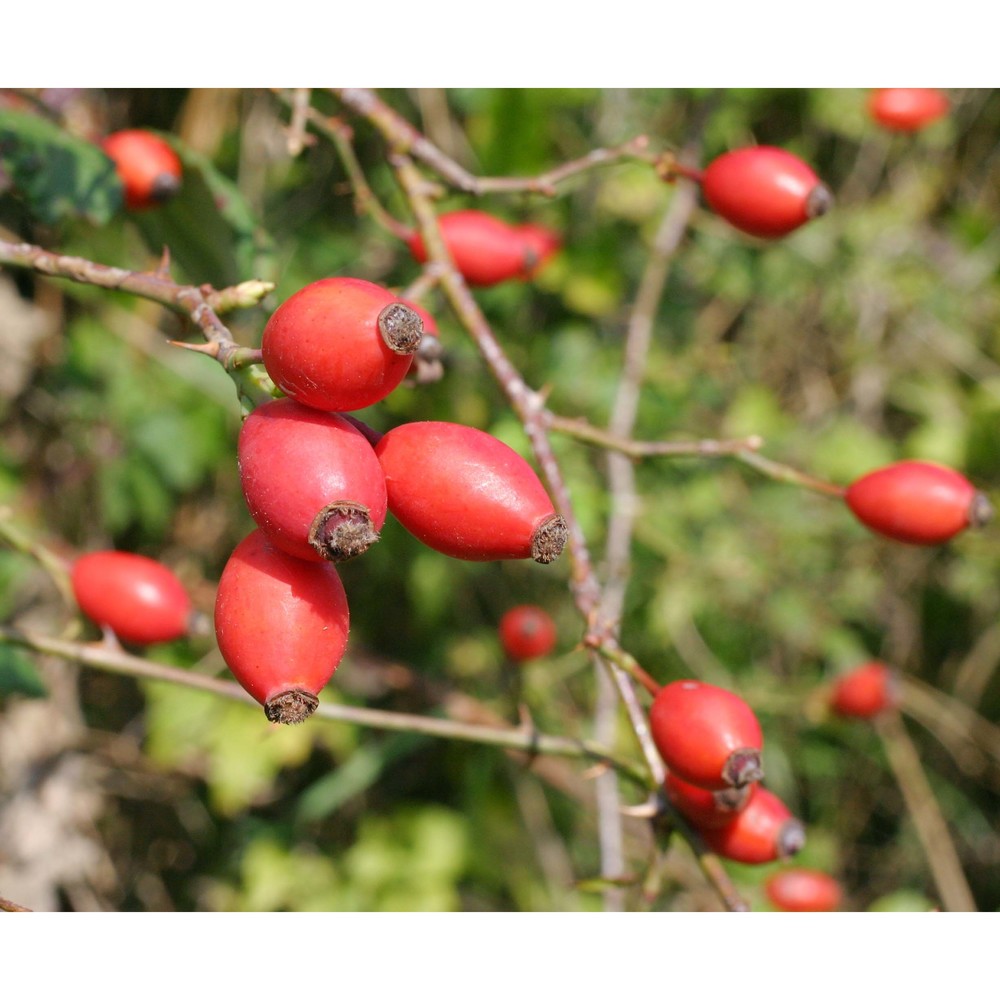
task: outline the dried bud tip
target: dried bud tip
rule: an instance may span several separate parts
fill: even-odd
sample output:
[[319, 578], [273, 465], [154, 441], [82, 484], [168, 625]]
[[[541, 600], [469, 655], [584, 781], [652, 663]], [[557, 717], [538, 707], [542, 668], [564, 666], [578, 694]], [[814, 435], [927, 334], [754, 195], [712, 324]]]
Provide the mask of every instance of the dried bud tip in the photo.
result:
[[782, 826], [777, 836], [777, 853], [780, 858], [789, 857], [797, 853], [804, 847], [806, 839], [804, 826], [798, 819], [788, 819]]
[[556, 514], [552, 514], [543, 520], [535, 530], [531, 543], [531, 557], [538, 563], [547, 564], [556, 559], [562, 551], [568, 538], [568, 527], [564, 518]]
[[834, 199], [832, 193], [826, 185], [819, 183], [809, 193], [806, 203], [806, 216], [811, 219], [824, 215], [832, 208]]
[[308, 537], [309, 544], [323, 558], [332, 562], [344, 562], [362, 554], [381, 537], [372, 522], [368, 508], [363, 505], [346, 501], [336, 501], [322, 508], [312, 523]]
[[969, 523], [972, 528], [982, 528], [992, 520], [995, 512], [993, 506], [985, 495], [978, 491], [974, 496], [969, 509]]
[[734, 751], [728, 758], [723, 768], [722, 776], [724, 780], [734, 788], [739, 789], [753, 782], [761, 780], [764, 774], [759, 750], [748, 748], [744, 748]]
[[313, 714], [318, 706], [319, 700], [315, 694], [298, 689], [292, 689], [281, 693], [268, 700], [264, 706], [265, 714], [269, 721], [285, 724], [296, 724], [304, 721]]
[[377, 324], [384, 341], [393, 352], [402, 355], [408, 355], [416, 352], [423, 336], [423, 323], [419, 315], [413, 309], [401, 302], [394, 302], [385, 307], [378, 315]]
[[150, 190], [150, 198], [154, 201], [160, 203], [167, 201], [176, 195], [180, 189], [181, 183], [179, 178], [171, 173], [165, 172], [158, 175], [152, 183]]

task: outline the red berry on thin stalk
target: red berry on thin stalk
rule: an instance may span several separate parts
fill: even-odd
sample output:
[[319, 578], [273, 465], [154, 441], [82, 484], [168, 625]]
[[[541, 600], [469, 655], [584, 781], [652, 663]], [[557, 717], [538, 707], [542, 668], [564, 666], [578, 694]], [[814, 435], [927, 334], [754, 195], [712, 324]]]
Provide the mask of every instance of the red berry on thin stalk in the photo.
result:
[[908, 132], [918, 131], [946, 115], [949, 109], [948, 99], [938, 90], [929, 88], [884, 88], [875, 90], [870, 94], [868, 105], [871, 116], [878, 124], [893, 131]]
[[842, 900], [842, 890], [840, 884], [831, 876], [823, 872], [805, 868], [792, 868], [777, 873], [769, 878], [765, 884], [765, 891], [772, 904], [782, 910], [790, 912], [829, 912], [837, 910]]
[[869, 661], [840, 676], [834, 683], [830, 696], [830, 706], [835, 713], [845, 718], [871, 718], [890, 708], [897, 707], [899, 700], [898, 677], [887, 665], [879, 661]]
[[385, 475], [389, 510], [410, 533], [432, 548], [455, 558], [477, 561], [529, 558], [548, 564], [560, 554], [569, 533], [564, 519], [555, 513], [552, 502], [531, 466], [510, 447], [481, 430], [449, 422], [425, 421], [402, 424], [385, 433], [375, 449]]
[[110, 134], [101, 143], [102, 149], [114, 163], [124, 188], [125, 207], [131, 210], [140, 210], [153, 207], [173, 197], [180, 189], [182, 174], [182, 163], [173, 148], [163, 139], [145, 130], [129, 129]]
[[220, 652], [236, 680], [264, 707], [268, 720], [290, 724], [304, 721], [318, 706], [318, 693], [333, 675], [345, 652], [349, 629], [349, 611], [344, 588], [334, 566], [326, 562], [305, 562], [278, 550], [258, 528], [237, 545], [225, 566], [219, 582], [215, 608], [215, 629]]
[[767, 146], [758, 146], [739, 149], [723, 154], [710, 163], [701, 176], [702, 190], [710, 207], [737, 229], [757, 237], [776, 238], [784, 236], [810, 220], [827, 212], [832, 204], [832, 194], [806, 163], [783, 149]]
[[535, 605], [521, 605], [509, 609], [501, 618], [498, 629], [500, 640], [505, 652], [512, 660], [521, 661], [546, 656], [555, 647], [557, 636], [556, 626], [550, 615], [542, 608]]
[[763, 737], [759, 722], [749, 705], [730, 691], [695, 680], [681, 680], [665, 685], [655, 696], [650, 712], [650, 722], [652, 737], [668, 769], [687, 782], [708, 790], [721, 790], [731, 787], [739, 788], [762, 777], [761, 753]]
[[338, 414], [320, 412], [287, 398], [270, 401], [256, 408], [245, 420], [239, 436], [238, 459], [242, 489], [249, 511], [258, 525], [277, 546], [289, 554], [307, 560], [345, 561], [363, 553], [377, 540], [387, 514], [385, 480], [371, 443], [360, 430]]
[[696, 786], [684, 781], [672, 772], [668, 772], [664, 786], [667, 797], [673, 807], [698, 830], [725, 826], [733, 820], [736, 814], [748, 804], [753, 784], [745, 785], [739, 789], [731, 788], [721, 791], [712, 791]]
[[993, 510], [987, 498], [959, 473], [949, 468], [929, 462], [909, 460], [895, 463], [861, 476], [846, 489], [844, 499], [853, 514], [869, 529], [898, 541], [923, 545], [943, 544], [968, 527], [982, 527], [992, 518]]
[[730, 860], [748, 864], [762, 864], [796, 854], [805, 844], [805, 832], [801, 822], [793, 816], [785, 804], [775, 795], [759, 785], [754, 785], [748, 802], [729, 824], [718, 828], [706, 828], [700, 831], [707, 847], [715, 853]]
[[183, 585], [170, 569], [155, 560], [133, 553], [111, 550], [104, 550], [79, 556], [71, 566], [71, 584], [75, 598], [82, 612], [95, 623], [111, 630], [121, 641], [138, 644], [165, 642], [180, 638], [188, 632], [192, 614], [191, 602]]

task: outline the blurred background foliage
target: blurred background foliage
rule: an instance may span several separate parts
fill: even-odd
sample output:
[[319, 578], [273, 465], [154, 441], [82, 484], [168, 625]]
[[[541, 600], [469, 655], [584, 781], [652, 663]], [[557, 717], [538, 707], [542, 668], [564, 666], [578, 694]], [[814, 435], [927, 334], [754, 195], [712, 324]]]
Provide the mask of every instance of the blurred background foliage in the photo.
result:
[[[777, 243], [751, 241], [701, 207], [675, 259], [657, 318], [635, 436], [660, 441], [761, 434], [765, 455], [840, 484], [893, 459], [919, 457], [958, 467], [995, 500], [1000, 496], [1000, 204], [1000, 98], [992, 91], [951, 91], [952, 114], [917, 135], [890, 135], [869, 122], [863, 90], [470, 90], [384, 92], [383, 97], [451, 157], [479, 175], [531, 175], [642, 133], [660, 150], [700, 140], [703, 161], [748, 142], [781, 145], [809, 161], [836, 195], [834, 211]], [[596, 828], [582, 766], [566, 764], [542, 781], [495, 749], [318, 721], [278, 732], [256, 710], [195, 692], [102, 674], [0, 650], [0, 726], [19, 733], [18, 711], [54, 732], [53, 717], [72, 720], [71, 736], [46, 752], [76, 761], [88, 808], [68, 811], [57, 831], [88, 846], [75, 868], [0, 856], [0, 894], [40, 908], [289, 910], [598, 909]], [[635, 468], [641, 503], [621, 642], [660, 681], [693, 676], [738, 690], [762, 718], [768, 783], [807, 824], [808, 844], [797, 860], [837, 875], [852, 909], [923, 909], [940, 903], [876, 732], [825, 716], [821, 686], [866, 657], [885, 658], [919, 688], [923, 711], [908, 723], [981, 910], [999, 908], [1000, 535], [994, 526], [927, 551], [873, 537], [837, 501], [773, 481], [727, 459], [646, 459]], [[186, 90], [6, 92], [0, 101], [0, 234], [137, 271], [155, 267], [166, 244], [177, 280], [221, 286], [255, 276], [277, 284], [263, 306], [227, 317], [238, 341], [255, 346], [270, 310], [309, 281], [340, 273], [405, 288], [420, 272], [399, 240], [356, 211], [345, 173], [330, 143], [319, 136], [293, 158], [286, 147], [289, 110], [270, 92]], [[209, 617], [217, 578], [232, 548], [250, 529], [234, 462], [240, 410], [232, 383], [211, 360], [168, 346], [168, 339], [196, 339], [177, 317], [147, 301], [8, 268], [0, 270], [0, 501], [21, 529], [62, 552], [114, 546], [151, 555], [174, 567]], [[563, 558], [552, 565], [458, 563], [425, 549], [390, 519], [378, 546], [341, 570], [352, 614], [351, 650], [323, 699], [436, 714], [444, 690], [469, 694], [484, 711], [515, 720], [511, 672], [496, 639], [496, 621], [513, 603], [541, 603], [560, 626], [556, 653], [521, 668], [521, 696], [545, 732], [588, 735], [594, 685]], [[559, 229], [566, 247], [533, 283], [502, 284], [475, 294], [508, 354], [556, 413], [606, 425], [619, 377], [624, 330], [653, 236], [675, 192], [643, 164], [596, 168], [561, 185], [557, 197], [446, 194], [441, 210], [471, 205]], [[446, 359], [442, 381], [403, 388], [359, 415], [381, 431], [406, 420], [445, 419], [479, 426], [528, 454], [524, 434], [468, 338], [434, 293], [423, 304], [437, 317]], [[182, 155], [186, 181], [175, 202], [130, 216], [90, 144], [109, 130], [133, 126], [161, 131]], [[76, 620], [28, 556], [0, 549], [0, 603], [6, 620], [59, 633]], [[561, 437], [555, 442], [587, 540], [599, 562], [610, 504], [602, 452]], [[629, 905], [679, 909], [719, 907], [680, 842], [670, 852], [654, 904], [634, 891]], [[358, 158], [383, 205], [409, 222], [380, 139], [365, 122], [350, 119]], [[210, 634], [151, 650], [151, 657], [222, 676], [225, 672]], [[628, 820], [630, 872], [643, 881], [651, 854], [644, 824]], [[766, 908], [761, 885], [774, 866], [727, 868], [756, 908]], [[0, 758], [7, 803], [23, 800], [15, 757]], [[62, 180], [45, 174], [57, 151], [75, 165]], [[314, 93], [316, 108], [343, 115], [331, 94]], [[982, 717], [975, 727], [954, 723], [964, 706]], [[624, 723], [620, 750], [638, 753]]]

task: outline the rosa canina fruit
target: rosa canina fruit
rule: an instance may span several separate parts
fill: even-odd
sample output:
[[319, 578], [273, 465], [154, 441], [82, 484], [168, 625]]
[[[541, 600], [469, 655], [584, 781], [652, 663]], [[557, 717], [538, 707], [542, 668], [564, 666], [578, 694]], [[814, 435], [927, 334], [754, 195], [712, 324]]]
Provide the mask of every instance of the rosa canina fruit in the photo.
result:
[[778, 238], [786, 235], [810, 220], [827, 212], [832, 204], [832, 194], [805, 162], [783, 149], [767, 146], [758, 146], [734, 150], [723, 154], [710, 163], [701, 176], [702, 189], [706, 200], [712, 209], [736, 228], [751, 235], [764, 238]]
[[869, 529], [895, 540], [912, 544], [929, 545], [944, 543], [968, 527], [982, 527], [992, 518], [993, 510], [987, 498], [959, 473], [947, 467], [925, 461], [905, 460], [880, 468], [857, 479], [846, 489], [844, 498], [852, 513]]
[[396, 388], [408, 372], [422, 335], [422, 323], [417, 313], [385, 288], [369, 281], [347, 277], [331, 277], [311, 283], [287, 299], [272, 314], [263, 330], [261, 347], [264, 366], [276, 385], [287, 395], [306, 406], [325, 411], [352, 411], [378, 402]]
[[841, 885], [832, 876], [817, 870], [801, 868], [790, 868], [772, 875], [765, 884], [765, 891], [772, 904], [782, 910], [790, 912], [829, 912], [836, 911], [840, 905], [842, 897]]
[[498, 629], [500, 640], [505, 652], [512, 660], [521, 661], [546, 656], [555, 646], [557, 637], [556, 626], [550, 615], [541, 607], [534, 605], [519, 605], [508, 610], [501, 618]]
[[728, 824], [717, 828], [707, 827], [699, 831], [709, 849], [727, 859], [747, 864], [762, 864], [794, 855], [805, 845], [805, 833], [802, 824], [776, 795], [756, 783], [752, 787], [749, 801]]
[[131, 210], [143, 210], [162, 203], [174, 196], [180, 189], [182, 174], [182, 164], [176, 153], [164, 139], [142, 129], [129, 129], [113, 133], [104, 138], [101, 145], [107, 156], [112, 159], [124, 187], [125, 207]]
[[513, 227], [514, 231], [522, 241], [526, 249], [525, 264], [525, 277], [533, 277], [561, 247], [561, 240], [558, 234], [544, 226], [536, 223], [522, 223]]
[[868, 105], [871, 116], [878, 124], [890, 130], [904, 132], [915, 132], [942, 118], [949, 110], [949, 101], [940, 91], [930, 88], [883, 88], [874, 90], [870, 95]]
[[289, 724], [304, 721], [316, 710], [319, 690], [330, 680], [346, 651], [349, 629], [349, 611], [345, 591], [335, 567], [329, 562], [309, 562], [292, 557], [274, 546], [263, 532], [256, 529], [235, 547], [220, 576], [215, 607], [215, 629], [220, 652], [235, 678], [253, 698], [263, 705], [268, 720]]
[[384, 476], [372, 445], [363, 432], [343, 417], [302, 406], [290, 398], [272, 400], [256, 408], [243, 423], [238, 442], [238, 462], [244, 498], [255, 522], [281, 550], [305, 560], [327, 559], [338, 563], [361, 554], [377, 541], [386, 516], [386, 492]]
[[728, 690], [695, 680], [679, 680], [663, 686], [655, 697], [650, 712], [650, 726], [653, 739], [668, 769], [684, 780], [701, 788], [714, 791], [734, 787], [739, 788], [762, 777], [761, 754], [763, 739], [760, 725], [752, 709], [740, 698]]
[[463, 425], [435, 420], [402, 424], [385, 433], [375, 449], [385, 475], [389, 510], [409, 532], [433, 549], [455, 558], [477, 561], [529, 558], [548, 564], [560, 554], [569, 533], [564, 519], [555, 513], [552, 502], [530, 464], [507, 445], [485, 432]]
[[888, 708], [897, 707], [899, 700], [898, 679], [895, 673], [884, 663], [877, 660], [864, 663], [836, 679], [830, 694], [830, 706], [835, 713], [846, 718], [872, 718]]
[[122, 641], [138, 644], [164, 642], [179, 638], [188, 632], [192, 613], [191, 602], [183, 585], [170, 569], [155, 560], [134, 553], [112, 550], [103, 550], [82, 555], [73, 561], [71, 569], [71, 584], [76, 601], [85, 615], [99, 625], [109, 629]]
[[721, 791], [712, 791], [701, 788], [684, 781], [672, 772], [668, 772], [664, 787], [668, 799], [677, 811], [699, 830], [724, 826], [731, 822], [737, 813], [748, 804], [753, 784], [745, 785], [739, 789], [731, 788]]

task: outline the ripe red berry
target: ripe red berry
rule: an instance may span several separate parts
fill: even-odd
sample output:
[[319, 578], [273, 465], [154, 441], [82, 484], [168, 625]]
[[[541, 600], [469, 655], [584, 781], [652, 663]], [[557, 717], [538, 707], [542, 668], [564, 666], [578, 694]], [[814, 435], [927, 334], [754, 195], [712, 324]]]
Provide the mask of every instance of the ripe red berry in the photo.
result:
[[234, 549], [220, 577], [215, 608], [216, 637], [223, 658], [238, 682], [263, 706], [270, 722], [295, 723], [305, 720], [317, 708], [319, 691], [329, 681], [345, 653], [349, 629], [349, 611], [344, 588], [332, 563], [305, 562], [280, 551], [259, 529], [252, 532]]
[[702, 173], [701, 180], [704, 195], [711, 208], [737, 229], [758, 237], [775, 238], [784, 236], [813, 218], [824, 214], [832, 206], [832, 194], [806, 163], [783, 149], [766, 146], [757, 146], [730, 151], [716, 158]]
[[138, 644], [164, 642], [179, 638], [187, 633], [192, 613], [191, 602], [183, 585], [170, 569], [155, 560], [136, 554], [121, 551], [105, 550], [82, 555], [73, 562], [71, 570], [71, 584], [77, 603], [85, 615], [97, 624], [109, 629], [122, 641]]
[[[444, 213], [437, 219], [441, 234], [457, 269], [471, 285], [490, 286], [506, 280], [527, 277], [538, 261], [534, 237], [520, 235], [514, 227], [502, 220], [479, 210], [469, 209]], [[411, 252], [419, 263], [427, 261], [427, 253], [422, 236], [415, 232], [408, 242]]]
[[406, 375], [423, 333], [419, 316], [389, 291], [366, 280], [344, 277], [321, 279], [298, 291], [278, 307], [267, 322], [262, 337], [262, 352], [265, 368], [278, 387], [301, 404], [325, 411], [356, 410], [378, 402], [396, 388]]
[[181, 160], [165, 140], [149, 132], [139, 129], [129, 129], [110, 134], [101, 143], [103, 150], [113, 161], [124, 188], [125, 206], [131, 210], [140, 210], [152, 207], [173, 197], [180, 189], [182, 170]]
[[718, 828], [706, 828], [700, 831], [707, 847], [715, 853], [730, 860], [748, 864], [762, 864], [796, 854], [805, 844], [805, 833], [801, 822], [793, 817], [786, 805], [775, 795], [759, 785], [754, 785], [748, 802], [729, 824]]
[[315, 410], [287, 398], [270, 401], [258, 407], [246, 418], [239, 436], [238, 459], [243, 493], [251, 515], [273, 543], [289, 554], [307, 560], [329, 559], [334, 562], [350, 559], [366, 551], [378, 538], [386, 516], [385, 479], [372, 445], [361, 431], [339, 415]]
[[895, 672], [882, 662], [870, 661], [859, 666], [835, 680], [830, 697], [830, 707], [840, 716], [853, 718], [872, 718], [888, 708], [895, 707], [899, 701], [898, 682]]
[[961, 474], [944, 466], [922, 461], [901, 461], [866, 474], [851, 484], [845, 492], [845, 501], [855, 516], [870, 529], [895, 540], [914, 544], [931, 545], [944, 543], [969, 526], [980, 527], [989, 521], [993, 512], [989, 501]]
[[389, 509], [408, 531], [432, 548], [452, 557], [476, 561], [529, 558], [548, 564], [560, 554], [569, 533], [564, 519], [555, 513], [552, 502], [531, 466], [510, 447], [483, 431], [455, 423], [428, 421], [403, 424], [385, 433], [375, 450], [385, 475]]
[[949, 101], [939, 90], [927, 88], [885, 88], [873, 90], [869, 97], [869, 112], [877, 123], [890, 130], [905, 132], [917, 131], [946, 115], [949, 109]]
[[829, 912], [837, 910], [840, 905], [842, 897], [841, 887], [837, 880], [824, 872], [801, 868], [795, 868], [778, 872], [769, 878], [765, 884], [765, 892], [773, 905], [784, 911], [795, 912]]
[[672, 772], [668, 772], [664, 787], [668, 799], [677, 811], [699, 830], [724, 826], [731, 822], [737, 813], [747, 805], [754, 785], [750, 784], [738, 789], [731, 788], [721, 791], [712, 791], [696, 786], [684, 781]]
[[501, 643], [507, 655], [516, 662], [546, 656], [555, 647], [557, 636], [556, 626], [550, 615], [543, 608], [533, 605], [521, 605], [509, 609], [501, 618], [498, 631]]
[[743, 786], [762, 777], [761, 752], [763, 738], [760, 724], [749, 705], [730, 691], [695, 680], [681, 680], [663, 686], [654, 699], [650, 712], [650, 722], [652, 737], [668, 769], [682, 779], [703, 789], [716, 790]]

